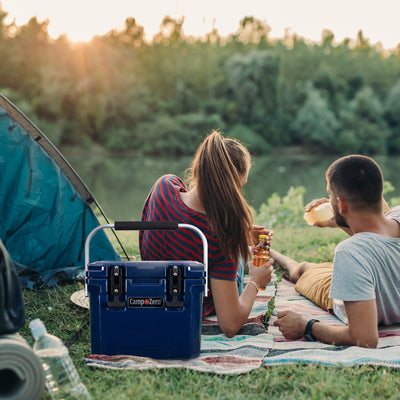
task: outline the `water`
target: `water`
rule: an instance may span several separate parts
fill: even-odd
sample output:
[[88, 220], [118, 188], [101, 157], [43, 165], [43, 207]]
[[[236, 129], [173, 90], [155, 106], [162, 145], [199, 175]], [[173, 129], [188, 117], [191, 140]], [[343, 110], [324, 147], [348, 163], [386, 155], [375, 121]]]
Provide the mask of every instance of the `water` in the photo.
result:
[[[112, 220], [131, 220], [140, 219], [141, 210], [146, 197], [154, 182], [162, 175], [168, 173], [176, 174], [182, 178], [185, 169], [189, 167], [192, 157], [163, 158], [145, 157], [118, 157], [82, 155], [71, 152], [64, 154], [68, 160], [91, 191], [107, 215]], [[304, 197], [304, 203], [308, 202], [315, 198], [327, 197], [326, 189], [325, 172], [331, 163], [339, 157], [333, 155], [305, 154], [299, 150], [293, 150], [254, 158], [248, 181], [244, 188], [244, 194], [250, 205], [256, 209], [274, 193], [284, 197], [290, 187], [303, 186], [306, 190]], [[400, 157], [393, 157], [381, 156], [375, 158], [382, 168], [385, 179], [391, 182], [397, 190], [385, 198], [400, 197]]]

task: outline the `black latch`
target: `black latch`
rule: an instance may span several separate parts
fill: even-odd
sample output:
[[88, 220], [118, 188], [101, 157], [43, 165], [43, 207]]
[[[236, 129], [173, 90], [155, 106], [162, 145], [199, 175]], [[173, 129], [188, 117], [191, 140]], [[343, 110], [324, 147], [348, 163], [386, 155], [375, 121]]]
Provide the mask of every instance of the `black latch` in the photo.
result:
[[[125, 308], [124, 278], [124, 268], [119, 266], [114, 266], [109, 268], [109, 280], [108, 278], [109, 283], [108, 298], [107, 306], [110, 308]], [[123, 300], [121, 302], [121, 295]]]
[[184, 294], [184, 282], [183, 271], [182, 267], [179, 267], [175, 265], [167, 268], [167, 297], [166, 306], [172, 308], [182, 308], [184, 304], [183, 296]]

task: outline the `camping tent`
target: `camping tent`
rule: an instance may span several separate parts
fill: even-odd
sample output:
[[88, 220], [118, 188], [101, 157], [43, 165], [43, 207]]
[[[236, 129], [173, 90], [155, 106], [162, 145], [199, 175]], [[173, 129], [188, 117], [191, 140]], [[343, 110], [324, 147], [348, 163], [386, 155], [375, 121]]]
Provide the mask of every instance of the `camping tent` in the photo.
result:
[[[88, 189], [64, 157], [35, 125], [4, 97], [0, 95], [0, 237], [13, 260], [20, 265], [20, 271], [35, 271], [50, 286], [56, 282], [58, 278], [83, 276], [85, 239], [92, 229], [100, 224], [92, 208], [97, 205], [101, 209]], [[90, 261], [101, 260], [116, 260], [121, 259], [104, 232], [100, 231], [92, 239], [90, 249]]]

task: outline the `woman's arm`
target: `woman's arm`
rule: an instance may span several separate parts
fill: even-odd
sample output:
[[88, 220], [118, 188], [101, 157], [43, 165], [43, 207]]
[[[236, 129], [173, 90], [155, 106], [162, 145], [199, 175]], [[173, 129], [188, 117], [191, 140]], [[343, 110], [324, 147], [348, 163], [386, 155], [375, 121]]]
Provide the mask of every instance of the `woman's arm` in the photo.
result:
[[[247, 284], [239, 298], [237, 285], [236, 281], [223, 280], [212, 278], [210, 280], [213, 299], [220, 328], [228, 337], [234, 336], [247, 320], [251, 310], [258, 291], [254, 284]], [[249, 280], [253, 281], [258, 287], [266, 286], [271, 281], [273, 260], [272, 258], [269, 262], [260, 267], [255, 267], [249, 264]]]

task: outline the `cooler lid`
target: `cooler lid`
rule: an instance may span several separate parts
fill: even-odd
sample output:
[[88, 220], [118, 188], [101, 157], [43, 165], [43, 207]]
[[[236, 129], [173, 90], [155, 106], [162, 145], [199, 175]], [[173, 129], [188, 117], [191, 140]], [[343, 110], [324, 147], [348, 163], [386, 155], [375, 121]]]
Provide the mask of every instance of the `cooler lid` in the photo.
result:
[[181, 270], [185, 278], [205, 278], [205, 273], [204, 264], [194, 261], [171, 260], [169, 261], [131, 261], [127, 262], [119, 261], [99, 261], [89, 264], [87, 269], [86, 276], [92, 278], [107, 278], [109, 275], [109, 269], [116, 266], [123, 269], [125, 278], [167, 278], [167, 269], [177, 266]]

